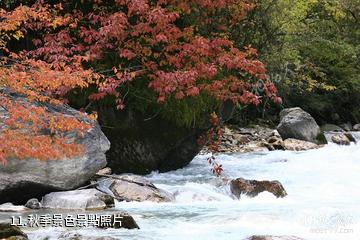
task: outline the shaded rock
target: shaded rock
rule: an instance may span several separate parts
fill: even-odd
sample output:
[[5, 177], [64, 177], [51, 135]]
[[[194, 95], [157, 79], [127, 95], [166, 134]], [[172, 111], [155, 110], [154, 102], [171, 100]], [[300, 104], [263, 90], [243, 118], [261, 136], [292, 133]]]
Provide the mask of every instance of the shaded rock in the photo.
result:
[[[84, 134], [84, 138], [78, 137], [70, 132], [67, 136], [70, 142], [76, 142], [84, 146], [84, 152], [81, 156], [70, 159], [66, 159], [43, 161], [36, 159], [28, 159], [24, 160], [14, 159], [9, 160], [7, 166], [0, 168], [0, 203], [9, 202], [24, 204], [29, 199], [34, 197], [39, 198], [45, 194], [52, 191], [73, 189], [79, 187], [89, 180], [95, 173], [106, 165], [106, 159], [105, 152], [109, 149], [110, 145], [108, 140], [102, 132], [98, 124], [86, 118], [77, 111], [66, 105], [53, 105], [47, 104], [46, 106], [51, 114], [58, 115], [64, 115], [78, 119], [82, 119], [92, 123], [92, 128]], [[27, 99], [16, 94], [10, 93], [4, 90], [0, 90], [8, 99], [14, 103], [25, 103], [34, 106], [40, 105], [35, 102], [28, 102]], [[0, 129], [6, 128], [3, 120], [10, 115], [7, 111], [2, 110], [0, 113]], [[24, 129], [24, 131], [31, 131], [30, 126], [29, 129]]]
[[25, 203], [25, 207], [29, 208], [30, 209], [40, 209], [41, 207], [41, 203], [37, 200], [39, 199], [33, 198], [29, 200], [28, 200], [26, 204]]
[[121, 212], [122, 213], [118, 213], [112, 214], [111, 218], [111, 222], [108, 224], [106, 224], [98, 227], [102, 228], [113, 228], [117, 229], [121, 228], [132, 229], [140, 229], [140, 228], [132, 216], [127, 213]]
[[284, 148], [284, 144], [282, 138], [279, 136], [272, 136], [265, 141], [264, 144], [270, 151], [279, 150], [283, 150]]
[[360, 124], [356, 124], [353, 126], [353, 130], [356, 131], [360, 131]]
[[349, 132], [343, 134], [351, 141], [349, 142], [353, 142], [356, 143], [357, 141], [353, 135]]
[[340, 127], [346, 131], [352, 131], [353, 127], [351, 123], [342, 123], [344, 124], [340, 124]]
[[106, 205], [107, 208], [111, 208], [115, 206], [115, 204], [114, 197], [110, 195], [106, 194], [100, 194], [102, 195], [98, 195], [99, 199], [103, 201]]
[[323, 146], [319, 145], [318, 145], [314, 143], [290, 138], [283, 141], [283, 145], [285, 150], [296, 151], [302, 151], [314, 149], [317, 149]]
[[24, 240], [28, 239], [26, 234], [20, 230], [20, 228], [16, 226], [11, 226], [11, 224], [9, 223], [0, 223], [0, 239], [7, 239], [20, 240]]
[[326, 132], [344, 132], [344, 130], [340, 127], [336, 125], [332, 124], [326, 124], [322, 126], [321, 127], [321, 131]]
[[58, 209], [71, 209], [88, 210], [92, 210], [105, 209], [107, 206], [107, 202], [108, 200], [104, 198], [105, 194], [95, 189], [84, 189], [82, 190], [78, 190], [59, 192], [55, 192], [48, 194], [44, 196], [41, 202], [43, 208]]
[[21, 205], [19, 206], [14, 205], [11, 203], [5, 203], [0, 205], [0, 212], [20, 212], [28, 210], [30, 210], [26, 207]]
[[336, 134], [332, 136], [331, 137], [332, 142], [333, 142], [339, 145], [350, 145], [350, 141], [348, 137], [344, 134]]
[[129, 108], [119, 111], [115, 108], [113, 109], [104, 107], [103, 109], [98, 109], [100, 125], [111, 126], [110, 128], [104, 126], [103, 130], [111, 143], [111, 148], [107, 153], [108, 165], [114, 173], [119, 174], [123, 173], [146, 174], [156, 170], [160, 172], [164, 172], [178, 169], [184, 167], [189, 164], [192, 160], [200, 151], [202, 147], [199, 145], [197, 140], [207, 129], [192, 129], [177, 126], [173, 123], [168, 121], [155, 113], [144, 114]]
[[266, 235], [260, 236], [262, 235], [258, 235], [256, 236], [252, 236], [246, 239], [247, 240], [304, 240], [304, 239], [293, 236], [274, 236]]
[[292, 138], [311, 142], [318, 143], [317, 137], [321, 134], [320, 128], [314, 119], [311, 115], [300, 108], [290, 108], [280, 111], [280, 122], [277, 129], [282, 138], [285, 139]]
[[115, 198], [121, 201], [137, 201], [141, 202], [144, 201], [165, 202], [169, 202], [174, 200], [173, 194], [167, 192], [154, 186], [151, 182], [142, 177], [133, 175], [123, 175], [118, 178], [113, 180], [109, 188], [113, 193]]
[[256, 196], [260, 193], [266, 191], [270, 192], [278, 198], [282, 198], [286, 196], [287, 194], [284, 188], [280, 182], [276, 181], [266, 181], [248, 180], [241, 178], [237, 178], [239, 179], [232, 180], [230, 183], [230, 189], [232, 193], [233, 194], [238, 198], [240, 198], [242, 194], [252, 197]]

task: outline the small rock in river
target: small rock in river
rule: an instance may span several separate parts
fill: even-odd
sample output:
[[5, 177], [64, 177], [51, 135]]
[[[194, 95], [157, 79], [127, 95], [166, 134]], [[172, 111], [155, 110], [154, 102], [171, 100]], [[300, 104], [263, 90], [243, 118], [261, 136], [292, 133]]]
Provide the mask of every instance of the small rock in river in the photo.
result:
[[37, 200], [39, 199], [33, 198], [31, 199], [29, 199], [25, 205], [25, 207], [32, 209], [40, 209], [41, 207], [41, 203]]
[[280, 182], [278, 181], [266, 181], [248, 180], [241, 178], [237, 178], [239, 179], [232, 180], [230, 183], [230, 189], [232, 193], [233, 194], [238, 198], [240, 198], [242, 194], [252, 197], [256, 196], [260, 193], [266, 191], [270, 192], [278, 198], [282, 198], [286, 196], [287, 194], [284, 188]]

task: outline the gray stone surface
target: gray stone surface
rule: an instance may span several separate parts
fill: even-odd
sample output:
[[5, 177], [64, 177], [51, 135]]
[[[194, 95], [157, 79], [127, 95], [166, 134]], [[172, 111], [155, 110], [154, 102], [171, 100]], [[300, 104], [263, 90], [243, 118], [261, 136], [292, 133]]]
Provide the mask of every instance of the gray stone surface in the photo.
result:
[[174, 200], [174, 196], [170, 193], [156, 187], [150, 182], [144, 178], [139, 176], [133, 175], [123, 175], [119, 176], [125, 180], [116, 179], [111, 181], [110, 189], [113, 193], [115, 198], [119, 200], [130, 201], [137, 201], [141, 202], [144, 201], [165, 202], [169, 202]]
[[345, 130], [340, 127], [336, 125], [332, 124], [326, 124], [321, 126], [321, 130], [325, 132], [345, 132], [343, 131]]
[[[8, 163], [6, 167], [0, 166], [0, 203], [9, 202], [24, 203], [29, 199], [35, 197], [40, 197], [44, 194], [56, 190], [67, 190], [76, 188], [82, 185], [98, 171], [107, 165], [105, 153], [110, 147], [110, 143], [105, 136], [96, 122], [91, 122], [93, 127], [85, 134], [84, 138], [78, 137], [72, 133], [67, 134], [69, 141], [74, 141], [84, 146], [84, 152], [81, 156], [69, 159], [52, 160], [44, 161], [37, 159], [28, 159], [24, 160], [14, 159], [9, 159]], [[48, 109], [54, 114], [61, 114], [76, 118], [84, 118], [79, 112], [65, 105], [54, 106], [48, 105]], [[12, 94], [8, 94], [9, 99], [14, 102], [27, 102], [27, 99], [17, 95]], [[0, 111], [0, 130], [5, 127], [4, 122], [9, 113], [5, 111]], [[29, 129], [24, 129], [24, 131], [32, 131]], [[33, 105], [37, 105], [37, 103], [30, 103]]]
[[30, 199], [29, 199], [25, 205], [25, 207], [29, 208], [30, 209], [40, 209], [42, 207], [40, 201], [39, 203], [38, 199], [34, 198]]
[[292, 138], [311, 142], [318, 143], [317, 138], [321, 133], [320, 128], [314, 119], [311, 115], [300, 108], [290, 108], [288, 109], [284, 109], [280, 114], [280, 122], [277, 128], [279, 133], [284, 140], [290, 138]]
[[60, 192], [56, 192], [50, 193], [44, 196], [41, 202], [43, 207], [43, 208], [56, 209], [68, 209], [89, 210], [93, 210], [104, 209], [108, 206], [101, 196], [105, 194], [95, 189], [84, 189], [82, 190], [66, 191]]

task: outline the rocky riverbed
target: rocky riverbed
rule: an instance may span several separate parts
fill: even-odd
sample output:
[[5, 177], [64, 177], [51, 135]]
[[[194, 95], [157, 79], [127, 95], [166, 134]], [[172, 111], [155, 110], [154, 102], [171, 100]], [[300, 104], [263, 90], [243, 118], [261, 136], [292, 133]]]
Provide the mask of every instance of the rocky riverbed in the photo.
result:
[[[360, 214], [355, 206], [360, 199], [355, 189], [360, 167], [358, 158], [360, 134], [356, 131], [350, 132], [336, 126], [324, 126], [320, 128], [312, 118], [297, 108], [282, 112], [281, 121], [277, 129], [255, 126], [245, 128], [232, 125], [223, 126], [224, 135], [216, 161], [223, 165], [224, 173], [220, 178], [211, 173], [207, 160], [209, 154], [206, 147], [200, 153], [189, 165], [181, 169], [164, 173], [154, 172], [143, 177], [131, 174], [113, 174], [109, 168], [102, 169], [86, 183], [82, 180], [83, 184], [76, 183], [77, 189], [59, 189], [36, 198], [26, 199], [31, 191], [21, 194], [17, 186], [23, 186], [21, 178], [13, 184], [1, 181], [5, 189], [13, 191], [18, 190], [16, 194], [4, 196], [0, 208], [0, 239], [14, 236], [19, 239], [182, 239], [197, 236], [206, 239], [284, 239], [332, 239], [343, 239], [341, 233], [346, 232], [346, 239], [353, 239], [359, 231]], [[48, 163], [43, 166], [43, 173], [59, 168], [59, 163]], [[62, 181], [56, 173], [50, 182], [43, 181], [41, 185], [54, 186], [54, 182]], [[38, 175], [32, 178], [26, 176], [26, 181], [37, 183]], [[11, 172], [8, 168], [4, 176], [11, 180]], [[6, 225], [11, 222], [15, 225], [25, 224], [19, 227]], [[74, 171], [81, 165], [73, 165]], [[58, 225], [54, 228], [54, 221], [58, 221]], [[23, 201], [24, 205], [14, 204]]]

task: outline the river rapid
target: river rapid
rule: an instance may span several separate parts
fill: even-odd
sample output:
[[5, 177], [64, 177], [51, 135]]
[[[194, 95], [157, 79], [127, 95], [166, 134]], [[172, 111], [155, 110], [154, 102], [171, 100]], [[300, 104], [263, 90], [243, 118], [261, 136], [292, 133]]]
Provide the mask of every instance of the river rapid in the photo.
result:
[[215, 240], [244, 239], [253, 235], [291, 235], [307, 239], [360, 240], [360, 145], [340, 146], [330, 144], [320, 149], [302, 152], [280, 151], [271, 152], [222, 155], [217, 155], [217, 161], [224, 166], [224, 176], [231, 179], [241, 177], [248, 179], [265, 180], [280, 180], [289, 195], [282, 199], [278, 199], [269, 193], [265, 192], [254, 198], [243, 197], [239, 200], [232, 197], [228, 186], [224, 184], [211, 173], [205, 155], [199, 155], [186, 168], [166, 173], [155, 173], [145, 176], [157, 186], [175, 194], [177, 199], [174, 203], [131, 202], [117, 202], [115, 209], [129, 212], [136, 220], [141, 229], [137, 230], [109, 229], [105, 230], [92, 228], [74, 229], [55, 228], [35, 229], [25, 229], [30, 239], [65, 239], [78, 234], [89, 240], [94, 237], [111, 237], [115, 239], [150, 239], [157, 240], [164, 239], [175, 240], [180, 239]]

